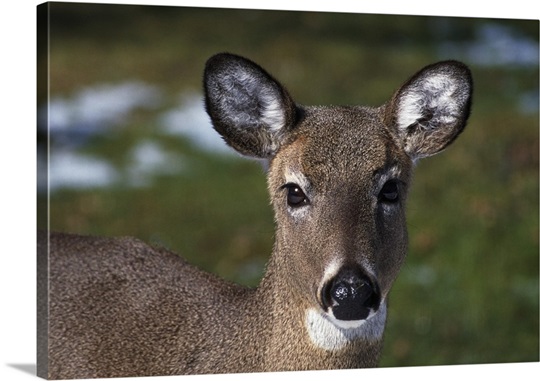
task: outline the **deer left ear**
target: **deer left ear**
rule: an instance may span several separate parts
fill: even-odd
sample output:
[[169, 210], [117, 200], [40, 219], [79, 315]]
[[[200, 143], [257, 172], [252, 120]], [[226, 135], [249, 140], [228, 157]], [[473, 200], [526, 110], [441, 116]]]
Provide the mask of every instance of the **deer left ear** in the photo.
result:
[[470, 111], [472, 91], [472, 76], [467, 66], [457, 61], [444, 61], [425, 67], [405, 83], [394, 95], [386, 107], [385, 120], [386, 124], [397, 133], [405, 152], [414, 160], [436, 154], [453, 142], [465, 127]]

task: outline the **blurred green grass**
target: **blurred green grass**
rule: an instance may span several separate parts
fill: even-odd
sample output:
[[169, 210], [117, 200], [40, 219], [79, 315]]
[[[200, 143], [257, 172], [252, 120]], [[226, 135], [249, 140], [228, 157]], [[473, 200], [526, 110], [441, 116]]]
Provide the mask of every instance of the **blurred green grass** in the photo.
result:
[[[538, 67], [471, 65], [475, 81], [473, 112], [467, 130], [444, 154], [419, 162], [408, 206], [410, 244], [409, 257], [392, 291], [382, 366], [396, 366], [539, 361], [538, 270], [538, 109], [526, 113], [519, 110], [518, 97], [525, 92], [538, 92]], [[442, 58], [439, 48], [443, 41], [464, 42], [471, 40], [479, 25], [490, 23], [509, 27], [538, 42], [538, 21], [530, 21], [258, 11], [55, 3], [51, 5], [50, 96], [69, 96], [79, 89], [99, 83], [115, 83], [136, 78], [158, 86], [166, 93], [165, 107], [173, 107], [180, 92], [200, 90], [204, 61], [215, 52], [229, 51], [248, 56], [268, 69], [285, 84], [298, 102], [306, 104], [378, 104], [386, 101], [396, 87], [422, 66]], [[140, 140], [152, 139], [170, 151], [179, 153], [187, 169], [176, 176], [161, 175], [148, 187], [135, 188], [121, 183], [104, 189], [58, 190], [50, 196], [50, 229], [102, 235], [133, 235], [148, 242], [168, 246], [203, 268], [247, 285], [257, 285], [273, 243], [273, 219], [266, 192], [264, 172], [259, 164], [244, 159], [201, 152], [185, 140], [165, 136], [156, 132], [156, 114], [144, 111], [107, 136], [96, 138], [82, 150], [106, 157], [119, 168], [126, 165], [130, 151]], [[40, 228], [48, 225], [43, 212], [37, 217]], [[38, 195], [41, 205], [48, 201]], [[43, 103], [47, 94], [40, 93]]]

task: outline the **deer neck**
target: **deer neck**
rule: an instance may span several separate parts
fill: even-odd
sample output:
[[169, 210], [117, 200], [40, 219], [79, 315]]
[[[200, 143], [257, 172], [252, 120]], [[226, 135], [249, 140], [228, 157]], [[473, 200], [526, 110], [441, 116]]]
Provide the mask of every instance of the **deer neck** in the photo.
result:
[[382, 336], [386, 315], [386, 305], [382, 306], [384, 310], [377, 321], [368, 321], [363, 329], [353, 330], [338, 328], [323, 315], [321, 310], [312, 305], [308, 293], [313, 290], [305, 290], [306, 294], [290, 291], [286, 277], [286, 273], [277, 256], [277, 246], [268, 264], [266, 273], [257, 291], [258, 299], [264, 307], [260, 307], [261, 311], [267, 308], [263, 324], [268, 331], [264, 347], [264, 371], [304, 370], [311, 369], [335, 369], [369, 367], [376, 367], [382, 344]]

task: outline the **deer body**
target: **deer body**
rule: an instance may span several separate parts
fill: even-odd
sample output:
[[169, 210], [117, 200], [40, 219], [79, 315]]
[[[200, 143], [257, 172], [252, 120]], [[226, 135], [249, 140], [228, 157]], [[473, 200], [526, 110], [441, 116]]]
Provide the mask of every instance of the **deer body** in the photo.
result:
[[387, 312], [388, 294], [406, 256], [407, 240], [404, 205], [415, 160], [440, 152], [460, 134], [468, 118], [472, 83], [468, 69], [462, 64], [450, 60], [424, 68], [401, 87], [387, 103], [379, 107], [311, 107], [297, 105], [279, 83], [258, 65], [244, 58], [221, 53], [208, 60], [204, 81], [206, 106], [215, 128], [230, 146], [243, 154], [269, 160], [268, 187], [276, 221], [276, 240], [260, 287], [249, 289], [223, 280], [193, 267], [174, 254], [130, 238], [96, 238], [57, 234], [50, 235], [50, 317], [48, 375], [52, 378], [74, 378], [352, 368], [377, 366]]

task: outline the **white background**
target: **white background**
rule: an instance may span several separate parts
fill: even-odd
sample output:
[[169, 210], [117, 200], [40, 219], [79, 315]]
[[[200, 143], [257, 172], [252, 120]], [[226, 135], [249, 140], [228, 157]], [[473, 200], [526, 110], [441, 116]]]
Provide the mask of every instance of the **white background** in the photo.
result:
[[[2, 98], [2, 118], [1, 129], [5, 134], [0, 139], [1, 171], [2, 175], [0, 221], [1, 225], [0, 274], [1, 289], [0, 326], [0, 380], [27, 380], [35, 378], [36, 348], [36, 297], [35, 266], [36, 188], [35, 184], [36, 162], [36, 106], [36, 6], [40, 3], [33, 1], [13, 1], [3, 4], [0, 22], [2, 45], [0, 94]], [[246, 1], [228, 0], [226, 7], [297, 10], [336, 11], [346, 12], [459, 16], [539, 19], [538, 2], [534, 0], [488, 1], [465, 1], [461, 0], [432, 2], [415, 0], [374, 1], [355, 4], [349, 0], [317, 1], [292, 1], [272, 0]], [[471, 379], [475, 378], [500, 380], [517, 379], [539, 379], [539, 363], [528, 364], [403, 368], [330, 372], [307, 372], [279, 375], [280, 379], [327, 379], [334, 376], [343, 379], [362, 379], [366, 378], [431, 380], [464, 378]], [[171, 377], [166, 380], [205, 380], [209, 379], [230, 380], [275, 379], [276, 374], [264, 374], [255, 376], [251, 375], [195, 376]], [[157, 4], [217, 7], [224, 7], [224, 2], [216, 1], [158, 1]], [[114, 3], [139, 4], [149, 4], [144, 1], [114, 1]], [[162, 380], [164, 377], [150, 377], [143, 380]]]

